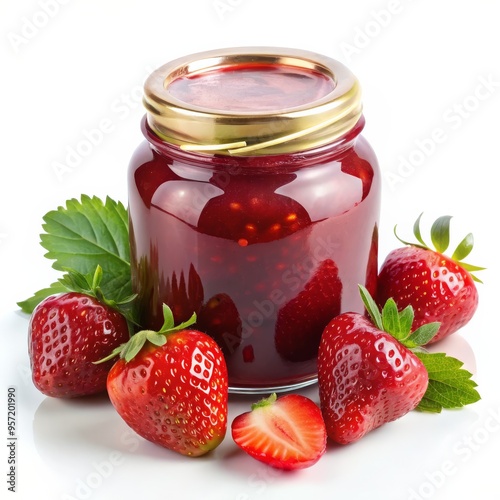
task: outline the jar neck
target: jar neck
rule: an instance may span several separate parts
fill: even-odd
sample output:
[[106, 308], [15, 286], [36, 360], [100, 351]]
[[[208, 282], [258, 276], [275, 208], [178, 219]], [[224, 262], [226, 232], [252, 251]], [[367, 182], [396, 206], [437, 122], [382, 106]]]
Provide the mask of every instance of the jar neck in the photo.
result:
[[141, 129], [145, 138], [158, 153], [168, 158], [207, 168], [217, 168], [226, 169], [234, 167], [248, 169], [254, 173], [258, 171], [263, 173], [269, 171], [276, 174], [276, 169], [283, 171], [290, 171], [328, 161], [333, 161], [344, 154], [349, 149], [353, 147], [357, 138], [363, 130], [366, 121], [362, 114], [354, 127], [334, 142], [306, 150], [280, 154], [266, 155], [231, 156], [219, 154], [210, 154], [183, 150], [179, 146], [166, 142], [153, 132], [147, 121], [147, 116], [143, 117], [141, 124]]
[[355, 75], [340, 62], [314, 52], [276, 47], [238, 47], [201, 52], [172, 61], [154, 71], [145, 82], [143, 103], [146, 109], [148, 123], [152, 131], [166, 142], [176, 145], [187, 151], [230, 156], [275, 156], [317, 148], [337, 141], [355, 127], [362, 113], [361, 88]]

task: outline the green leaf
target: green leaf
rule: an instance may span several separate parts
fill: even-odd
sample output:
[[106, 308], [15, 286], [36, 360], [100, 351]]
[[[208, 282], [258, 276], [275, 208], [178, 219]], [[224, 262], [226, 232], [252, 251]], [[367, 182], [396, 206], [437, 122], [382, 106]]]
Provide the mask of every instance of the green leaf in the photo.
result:
[[132, 336], [128, 342], [124, 346], [121, 352], [120, 357], [126, 361], [124, 362], [128, 362], [134, 358], [140, 351], [144, 345], [147, 339], [147, 335], [148, 331], [144, 330], [139, 332]]
[[428, 248], [428, 247], [421, 237], [420, 225], [420, 221], [423, 214], [423, 212], [422, 212], [417, 219], [414, 224], [413, 229], [414, 234], [417, 240], [423, 247]]
[[66, 287], [58, 281], [53, 283], [48, 287], [40, 290], [36, 292], [33, 296], [17, 303], [17, 304], [24, 313], [31, 314], [37, 305], [45, 299], [50, 296], [65, 292], [67, 291]]
[[181, 323], [178, 325], [173, 327], [168, 330], [168, 333], [180, 331], [186, 329], [190, 326], [196, 323], [197, 317], [196, 313], [193, 313], [191, 317], [186, 321]]
[[431, 228], [431, 239], [434, 246], [438, 253], [444, 253], [447, 249], [449, 245], [450, 239], [450, 224], [451, 216], [441, 216], [434, 222]]
[[460, 408], [468, 404], [474, 403], [480, 400], [480, 395], [476, 389], [477, 385], [472, 379], [472, 374], [466, 370], [462, 368], [463, 364], [460, 360], [450, 357], [443, 353], [429, 353], [417, 352], [415, 353], [425, 366], [429, 375], [429, 384], [425, 394], [417, 409], [421, 411], [425, 411], [440, 412], [443, 408], [447, 409]]
[[128, 218], [127, 211], [123, 205], [108, 198], [103, 203], [99, 198], [82, 195], [80, 201], [73, 199], [67, 201], [65, 206], [45, 214], [43, 228], [45, 233], [41, 234], [41, 244], [47, 250], [46, 257], [54, 260], [53, 267], [58, 270], [69, 268], [86, 275], [95, 272], [97, 265], [101, 266], [105, 279], [101, 284], [102, 291], [110, 299], [118, 301], [122, 298], [132, 294], [128, 232]]
[[443, 407], [438, 403], [436, 402], [431, 399], [425, 397], [425, 394], [423, 398], [420, 402], [416, 408], [416, 410], [423, 412], [434, 413], [441, 413]]
[[414, 343], [415, 346], [421, 346], [425, 345], [436, 335], [438, 331], [440, 326], [440, 322], [431, 322], [421, 326], [417, 329], [410, 335], [409, 340]]
[[358, 285], [361, 297], [366, 309], [376, 327], [383, 331], [383, 326], [382, 317], [379, 309], [377, 305], [366, 288], [362, 285]]
[[164, 304], [163, 304], [162, 308], [164, 321], [162, 326], [159, 331], [159, 333], [164, 333], [168, 331], [174, 327], [175, 323], [173, 313], [171, 309], [168, 305]]
[[174, 332], [180, 331], [187, 328], [195, 323], [197, 318], [196, 313], [193, 313], [191, 317], [187, 320], [175, 326], [175, 322], [174, 318], [173, 313], [169, 306], [163, 303], [163, 313], [164, 321], [163, 325], [158, 333], [162, 334], [166, 334]]
[[463, 262], [459, 262], [461, 267], [469, 272], [471, 276], [474, 281], [482, 284], [483, 282], [473, 274], [472, 273], [476, 271], [481, 271], [486, 269], [487, 268], [471, 265]]
[[410, 335], [411, 329], [413, 323], [414, 317], [414, 311], [412, 306], [409, 305], [403, 309], [399, 314], [400, 329], [402, 338], [405, 339]]
[[398, 340], [402, 340], [400, 324], [399, 315], [396, 303], [392, 298], [389, 298], [384, 305], [382, 312], [382, 318], [383, 330], [391, 335]]
[[151, 331], [147, 331], [146, 336], [147, 340], [153, 344], [157, 346], [161, 346], [165, 344], [167, 340], [167, 338], [165, 335], [158, 332]]
[[58, 280], [69, 290], [77, 292], [82, 293], [92, 294], [92, 286], [93, 276], [92, 274], [84, 275], [74, 270], [64, 269], [68, 272]]
[[459, 244], [452, 255], [452, 260], [458, 261], [462, 260], [469, 255], [473, 248], [474, 242], [472, 233], [469, 233]]
[[92, 362], [92, 364], [100, 364], [110, 360], [117, 356], [121, 355], [126, 345], [127, 344], [122, 344], [114, 349], [109, 355], [97, 361]]

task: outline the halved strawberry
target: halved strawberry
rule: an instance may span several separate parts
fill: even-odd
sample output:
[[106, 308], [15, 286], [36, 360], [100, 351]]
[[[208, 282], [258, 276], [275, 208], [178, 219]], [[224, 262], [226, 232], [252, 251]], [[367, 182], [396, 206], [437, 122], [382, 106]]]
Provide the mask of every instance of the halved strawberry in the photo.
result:
[[276, 393], [252, 405], [252, 410], [236, 417], [231, 424], [232, 436], [236, 444], [253, 458], [276, 468], [290, 470], [309, 467], [316, 463], [324, 453], [326, 449], [326, 429], [319, 407], [311, 400], [304, 396], [296, 394], [290, 394], [277, 398]]

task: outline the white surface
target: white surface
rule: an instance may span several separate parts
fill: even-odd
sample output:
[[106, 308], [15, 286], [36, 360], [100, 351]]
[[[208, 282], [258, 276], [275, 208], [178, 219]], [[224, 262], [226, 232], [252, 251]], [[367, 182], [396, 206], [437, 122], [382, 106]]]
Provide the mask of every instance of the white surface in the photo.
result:
[[[462, 1], [394, 0], [343, 2], [336, 1], [194, 0], [102, 1], [90, 0], [2, 0], [0, 21], [2, 176], [0, 187], [0, 255], [2, 266], [0, 314], [2, 392], [1, 435], [6, 440], [8, 386], [17, 386], [18, 470], [16, 498], [44, 500], [166, 498], [186, 499], [363, 498], [391, 500], [499, 498], [500, 403], [497, 354], [500, 348], [495, 301], [498, 281], [496, 238], [488, 231], [498, 226], [498, 183], [494, 180], [499, 163], [500, 67], [499, 3], [494, 0]], [[81, 193], [126, 200], [126, 171], [129, 157], [141, 138], [139, 124], [143, 111], [139, 102], [142, 82], [150, 70], [178, 56], [212, 48], [244, 45], [280, 45], [314, 50], [344, 61], [358, 76], [363, 86], [367, 137], [378, 154], [384, 175], [380, 257], [396, 246], [391, 227], [409, 228], [420, 211], [425, 211], [429, 222], [441, 214], [452, 214], [456, 240], [473, 230], [477, 245], [469, 261], [489, 267], [482, 274], [479, 309], [473, 321], [443, 347], [463, 358], [475, 373], [483, 401], [466, 409], [432, 416], [413, 413], [347, 447], [330, 446], [323, 460], [308, 470], [287, 474], [269, 469], [237, 451], [229, 436], [213, 454], [197, 460], [184, 458], [143, 441], [130, 432], [104, 398], [76, 401], [47, 400], [31, 386], [26, 344], [27, 318], [17, 312], [15, 303], [57, 278], [37, 241], [43, 214]], [[101, 140], [78, 165], [58, 177], [53, 168], [96, 127], [105, 129]], [[230, 418], [247, 409], [252, 397], [231, 397]], [[1, 496], [5, 499], [8, 449], [1, 444]], [[420, 164], [402, 171], [403, 158]], [[417, 152], [419, 142], [429, 148], [424, 156]], [[317, 400], [315, 387], [302, 391]], [[400, 175], [398, 184], [391, 183], [390, 173]]]

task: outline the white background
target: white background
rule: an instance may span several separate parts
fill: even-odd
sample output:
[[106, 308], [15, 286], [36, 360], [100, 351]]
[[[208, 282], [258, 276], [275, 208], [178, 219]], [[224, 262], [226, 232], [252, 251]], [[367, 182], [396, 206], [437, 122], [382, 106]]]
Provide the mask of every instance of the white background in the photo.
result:
[[[150, 0], [146, 1], [46, 0], [0, 0], [0, 111], [2, 174], [0, 186], [0, 250], [1, 266], [0, 315], [1, 352], [0, 437], [6, 436], [7, 387], [17, 387], [18, 463], [17, 494], [5, 497], [8, 448], [0, 445], [1, 498], [52, 499], [172, 498], [181, 499], [360, 498], [391, 500], [499, 498], [500, 405], [498, 362], [499, 335], [495, 302], [499, 277], [493, 232], [498, 228], [498, 193], [500, 89], [500, 8], [497, 1], [417, 0], [300, 1], [272, 0]], [[391, 230], [396, 223], [409, 239], [412, 221], [423, 211], [425, 229], [438, 215], [451, 214], [455, 243], [472, 230], [477, 246], [468, 260], [487, 267], [480, 290], [480, 306], [473, 321], [439, 348], [464, 359], [479, 385], [483, 401], [460, 411], [431, 415], [413, 413], [366, 436], [362, 441], [347, 447], [330, 446], [322, 460], [312, 468], [289, 474], [279, 473], [239, 453], [229, 436], [213, 454], [193, 461], [138, 439], [126, 428], [104, 397], [80, 401], [61, 401], [45, 398], [31, 385], [26, 342], [28, 318], [17, 311], [16, 303], [57, 278], [39, 243], [42, 216], [71, 198], [86, 194], [126, 201], [126, 172], [128, 159], [141, 139], [139, 124], [143, 111], [139, 98], [143, 81], [152, 69], [184, 54], [221, 47], [246, 45], [288, 46], [317, 51], [346, 63], [362, 81], [367, 125], [364, 134], [377, 152], [384, 176], [380, 260], [397, 244]], [[61, 174], [53, 165], [65, 163], [69, 148], [76, 148], [90, 131], [104, 125], [107, 130], [78, 165]], [[252, 398], [231, 397], [230, 418], [247, 409]], [[303, 392], [317, 400], [315, 387]]]

